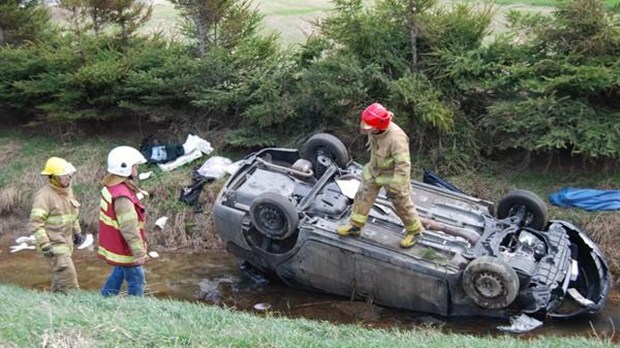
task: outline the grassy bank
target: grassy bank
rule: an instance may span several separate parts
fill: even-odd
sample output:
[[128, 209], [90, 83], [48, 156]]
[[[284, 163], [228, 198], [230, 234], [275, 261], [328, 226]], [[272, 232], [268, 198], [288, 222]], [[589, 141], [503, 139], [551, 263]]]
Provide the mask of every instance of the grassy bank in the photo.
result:
[[[74, 193], [81, 204], [80, 211], [80, 221], [83, 231], [94, 234], [97, 230], [101, 180], [105, 174], [105, 163], [107, 154], [114, 146], [127, 145], [139, 148], [141, 140], [145, 135], [138, 130], [121, 135], [110, 134], [104, 137], [86, 135], [62, 141], [57, 137], [32, 135], [2, 129], [0, 136], [0, 215], [4, 216], [0, 223], [0, 232], [13, 233], [26, 236], [27, 229], [26, 225], [31, 206], [33, 194], [45, 183], [40, 173], [47, 158], [54, 156], [62, 157], [73, 163], [78, 171], [73, 180]], [[151, 194], [146, 202], [148, 209], [148, 223], [147, 228], [150, 232], [149, 240], [152, 246], [167, 248], [193, 247], [198, 248], [215, 248], [218, 241], [211, 226], [209, 208], [221, 184], [215, 183], [206, 186], [200, 198], [205, 209], [204, 213], [195, 214], [193, 208], [177, 200], [183, 186], [191, 184], [192, 172], [205, 161], [207, 157], [202, 157], [194, 162], [169, 172], [163, 172], [156, 166], [141, 166], [141, 172], [154, 171], [153, 176], [139, 185]], [[155, 228], [154, 221], [163, 215], [169, 218], [165, 230]], [[161, 138], [183, 144], [187, 135], [177, 137]]]
[[276, 312], [262, 315], [235, 312], [221, 308], [190, 303], [150, 298], [129, 298], [125, 297], [105, 299], [94, 293], [78, 292], [68, 296], [27, 290], [12, 286], [0, 285], [0, 346], [7, 347], [160, 347], [383, 347], [539, 347], [612, 347], [611, 341], [570, 337], [549, 337], [527, 340], [515, 336], [503, 335], [491, 338], [454, 334], [443, 334], [428, 330], [394, 330], [372, 329], [351, 325], [338, 326], [328, 323], [297, 319], [280, 318]]
[[[105, 159], [108, 151], [117, 145], [129, 145], [139, 147], [143, 134], [137, 131], [120, 136], [95, 137], [84, 134], [78, 139], [63, 142], [50, 136], [34, 135], [5, 130], [0, 132], [0, 214], [4, 217], [0, 222], [0, 233], [26, 234], [26, 225], [33, 194], [45, 182], [39, 174], [47, 157], [54, 156], [64, 157], [76, 166], [77, 174], [74, 179], [74, 190], [78, 200], [82, 203], [80, 220], [83, 230], [92, 233], [97, 229], [100, 182], [105, 173]], [[200, 197], [204, 212], [195, 214], [193, 208], [178, 201], [181, 188], [191, 182], [192, 171], [205, 162], [206, 156], [170, 172], [162, 172], [156, 167], [143, 167], [141, 171], [154, 170], [154, 176], [140, 185], [150, 193], [147, 203], [149, 218], [147, 222], [150, 244], [154, 248], [171, 249], [187, 247], [212, 249], [221, 247], [220, 242], [213, 228], [210, 213], [212, 204], [223, 181], [206, 185]], [[620, 172], [602, 167], [565, 163], [559, 160], [549, 161], [540, 165], [533, 163], [526, 167], [521, 163], [511, 163], [505, 158], [503, 162], [489, 163], [486, 168], [473, 170], [445, 178], [469, 194], [495, 202], [508, 192], [515, 189], [526, 189], [535, 192], [546, 201], [549, 194], [556, 192], [564, 186], [604, 189], [618, 189], [620, 185]], [[562, 209], [548, 204], [551, 218], [567, 220], [581, 227], [602, 249], [606, 256], [615, 279], [620, 278], [620, 234], [616, 231], [620, 223], [620, 214], [616, 212], [588, 212], [578, 209]], [[413, 178], [421, 180], [423, 164], [414, 160]], [[167, 216], [169, 220], [164, 230], [154, 227], [154, 221], [161, 216]], [[217, 152], [219, 148], [216, 135], [197, 134], [211, 142]], [[188, 135], [168, 136], [182, 143]], [[232, 160], [240, 159], [243, 155], [229, 155]]]

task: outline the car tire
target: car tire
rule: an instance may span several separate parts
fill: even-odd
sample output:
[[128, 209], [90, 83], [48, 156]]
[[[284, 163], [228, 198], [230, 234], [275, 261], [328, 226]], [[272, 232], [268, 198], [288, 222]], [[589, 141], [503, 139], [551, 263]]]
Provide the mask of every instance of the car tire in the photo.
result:
[[252, 203], [249, 210], [251, 221], [258, 231], [268, 239], [277, 240], [283, 240], [289, 237], [295, 233], [298, 227], [299, 217], [297, 210], [293, 203], [283, 196], [273, 192], [266, 192], [257, 197]]
[[522, 226], [544, 231], [549, 219], [549, 215], [547, 207], [542, 199], [533, 192], [525, 190], [516, 190], [511, 192], [510, 192], [500, 199], [497, 208], [497, 218], [502, 219], [512, 216], [521, 208], [525, 207], [525, 220]]
[[323, 164], [319, 163], [319, 156], [326, 156], [332, 160], [338, 167], [343, 169], [347, 166], [349, 159], [349, 154], [347, 149], [343, 142], [339, 138], [327, 133], [317, 133], [308, 139], [304, 144], [302, 150], [302, 157], [312, 162], [314, 171], [317, 176], [321, 176], [325, 169]]
[[505, 308], [511, 304], [515, 299], [518, 293], [519, 287], [519, 278], [515, 271], [503, 261], [495, 257], [487, 256], [482, 256], [475, 259], [467, 265], [462, 275], [462, 287], [466, 294], [479, 306], [486, 309], [500, 309]]

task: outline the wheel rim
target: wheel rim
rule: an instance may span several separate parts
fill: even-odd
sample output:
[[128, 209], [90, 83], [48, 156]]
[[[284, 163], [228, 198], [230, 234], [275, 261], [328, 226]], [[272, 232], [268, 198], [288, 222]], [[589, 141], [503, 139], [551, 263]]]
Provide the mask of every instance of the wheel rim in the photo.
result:
[[509, 212], [509, 216], [518, 216], [522, 222], [523, 226], [529, 226], [533, 221], [535, 217], [533, 212], [528, 209], [527, 206], [521, 205], [517, 206], [515, 206], [511, 208]]
[[279, 210], [269, 205], [261, 205], [258, 210], [259, 210], [259, 218], [263, 226], [274, 234], [281, 234], [282, 230], [286, 227], [286, 222]]
[[482, 296], [486, 298], [492, 299], [497, 298], [504, 293], [504, 286], [503, 282], [501, 278], [495, 274], [487, 272], [483, 272], [476, 277], [475, 282], [475, 288], [478, 293]]

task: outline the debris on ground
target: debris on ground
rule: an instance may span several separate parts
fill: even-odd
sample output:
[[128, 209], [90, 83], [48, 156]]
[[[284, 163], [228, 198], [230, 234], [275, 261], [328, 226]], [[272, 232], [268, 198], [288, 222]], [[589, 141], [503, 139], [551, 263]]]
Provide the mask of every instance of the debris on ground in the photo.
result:
[[152, 171], [147, 171], [149, 172], [140, 173], [138, 176], [139, 180], [145, 180], [151, 177], [153, 173]]
[[25, 243], [34, 242], [36, 239], [34, 235], [29, 235], [31, 236], [23, 236], [19, 237], [14, 241], [18, 244]]
[[193, 172], [192, 177], [192, 184], [182, 187], [178, 200], [194, 207], [194, 212], [199, 213], [203, 211], [199, 198], [203, 190], [205, 184], [214, 181], [223, 177], [231, 170], [232, 161], [225, 157], [217, 156], [213, 156], [206, 161], [199, 169]]
[[[32, 235], [28, 236], [22, 236], [18, 237], [15, 241], [17, 245], [10, 246], [10, 252], [13, 253], [25, 250], [34, 250], [36, 249], [34, 245], [36, 238]], [[84, 242], [75, 248], [82, 250], [81, 249], [89, 248], [89, 250], [92, 250], [91, 246], [93, 245], [94, 240], [93, 235], [89, 233], [85, 235]]]
[[93, 247], [94, 240], [93, 236], [91, 233], [87, 233], [85, 237], [86, 237], [82, 243], [76, 248], [82, 250], [83, 249], [88, 248], [89, 250], [93, 250], [92, 245]]
[[140, 151], [147, 160], [147, 163], [164, 163], [173, 161], [186, 153], [182, 145], [173, 143], [163, 144], [152, 134], [144, 139], [140, 147]]
[[268, 303], [258, 303], [254, 305], [254, 309], [255, 309], [259, 311], [263, 311], [267, 310], [271, 308], [271, 305]]
[[24, 250], [34, 250], [36, 246], [32, 245], [28, 245], [27, 243], [23, 242], [17, 245], [10, 246], [10, 252], [13, 253], [18, 252]]
[[563, 208], [574, 207], [583, 209], [587, 211], [609, 211], [620, 210], [620, 190], [600, 190], [594, 189], [572, 188], [565, 187], [558, 192], [551, 194], [549, 197], [550, 202], [555, 205]]
[[163, 230], [166, 223], [167, 223], [168, 217], [164, 216], [159, 218], [155, 221], [155, 225], [161, 229]]
[[501, 331], [513, 333], [523, 333], [531, 331], [537, 328], [543, 324], [543, 322], [529, 316], [525, 314], [522, 314], [518, 316], [514, 316], [510, 318], [510, 326], [498, 326], [497, 328]]
[[175, 169], [183, 165], [191, 162], [201, 157], [202, 157], [202, 153], [199, 149], [195, 149], [190, 152], [184, 155], [179, 157], [175, 160], [171, 162], [163, 163], [158, 163], [157, 166], [163, 171], [170, 171]]
[[184, 144], [168, 144], [162, 145], [152, 134], [142, 142], [141, 149], [142, 154], [147, 158], [147, 163], [156, 163], [161, 170], [166, 171], [171, 171], [183, 165], [191, 162], [199, 158], [204, 154], [210, 154], [214, 149], [208, 141], [196, 135], [189, 134]]
[[207, 160], [197, 171], [199, 175], [207, 179], [212, 179], [216, 180], [221, 178], [227, 174], [227, 169], [233, 162], [228, 158], [220, 156], [213, 156]]

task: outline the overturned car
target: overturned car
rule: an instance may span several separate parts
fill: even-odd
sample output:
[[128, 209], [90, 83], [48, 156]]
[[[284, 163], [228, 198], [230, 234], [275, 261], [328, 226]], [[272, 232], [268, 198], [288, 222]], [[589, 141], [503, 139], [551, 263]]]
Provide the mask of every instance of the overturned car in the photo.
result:
[[301, 149], [267, 148], [247, 156], [219, 193], [213, 209], [215, 228], [231, 253], [263, 273], [280, 279], [289, 286], [368, 300], [380, 305], [448, 316], [484, 316], [507, 318], [525, 314], [535, 317], [566, 318], [599, 312], [604, 305], [611, 283], [607, 262], [599, 249], [578, 227], [564, 221], [548, 220], [547, 208], [539, 197], [528, 191], [512, 191], [495, 204], [440, 186], [412, 180], [412, 198], [426, 229], [413, 247], [405, 250], [398, 246], [404, 230], [383, 191], [379, 195], [360, 238], [342, 237], [335, 232], [337, 225], [347, 222], [362, 169], [361, 165], [350, 160], [346, 148], [339, 138], [320, 132], [308, 139]]

